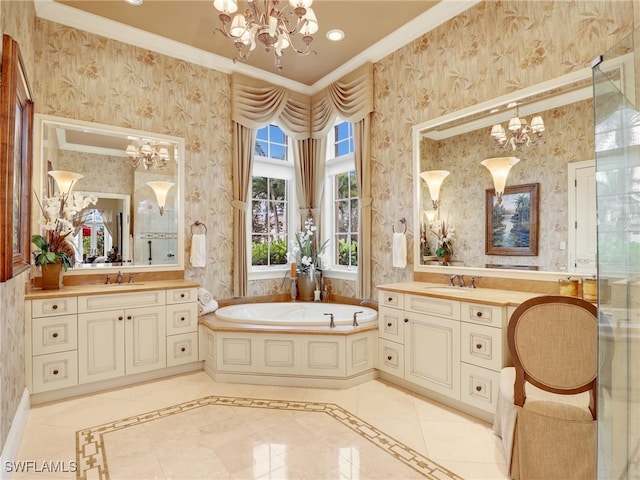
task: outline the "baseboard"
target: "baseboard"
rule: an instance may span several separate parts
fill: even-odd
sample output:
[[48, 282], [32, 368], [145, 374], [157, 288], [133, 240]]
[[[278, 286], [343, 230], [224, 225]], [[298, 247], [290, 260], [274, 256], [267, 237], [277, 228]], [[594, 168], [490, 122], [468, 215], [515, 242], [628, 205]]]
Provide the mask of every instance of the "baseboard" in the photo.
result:
[[25, 431], [30, 409], [30, 398], [29, 391], [25, 388], [14, 417], [6, 440], [0, 455], [0, 480], [9, 480], [12, 475], [11, 469], [4, 468], [7, 462], [16, 462], [22, 438]]

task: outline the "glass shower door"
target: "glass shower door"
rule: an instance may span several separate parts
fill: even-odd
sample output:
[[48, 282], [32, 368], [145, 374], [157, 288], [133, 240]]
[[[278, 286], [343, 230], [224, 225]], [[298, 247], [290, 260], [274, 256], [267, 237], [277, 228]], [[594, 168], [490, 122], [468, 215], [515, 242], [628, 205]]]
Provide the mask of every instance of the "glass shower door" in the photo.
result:
[[598, 296], [599, 318], [598, 441], [598, 479], [625, 479], [640, 478], [640, 114], [636, 106], [636, 94], [634, 33], [602, 57], [593, 70], [598, 232]]

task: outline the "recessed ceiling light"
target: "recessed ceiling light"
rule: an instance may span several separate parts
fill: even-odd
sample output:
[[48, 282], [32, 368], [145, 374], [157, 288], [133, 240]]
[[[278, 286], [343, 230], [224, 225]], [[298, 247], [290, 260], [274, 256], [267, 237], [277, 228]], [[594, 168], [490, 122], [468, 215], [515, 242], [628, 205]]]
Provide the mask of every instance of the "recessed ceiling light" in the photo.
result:
[[126, 3], [137, 6], [142, 4], [144, 0], [124, 0]]
[[332, 41], [340, 41], [344, 39], [345, 35], [343, 31], [339, 29], [331, 29], [333, 30], [329, 30], [326, 34], [326, 38]]

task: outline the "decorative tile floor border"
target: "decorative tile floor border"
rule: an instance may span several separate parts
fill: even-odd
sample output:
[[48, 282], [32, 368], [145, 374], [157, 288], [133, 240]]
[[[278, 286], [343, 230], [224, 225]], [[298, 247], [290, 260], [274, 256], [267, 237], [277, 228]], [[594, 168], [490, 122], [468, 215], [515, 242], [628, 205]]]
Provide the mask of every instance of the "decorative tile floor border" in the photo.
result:
[[210, 396], [183, 403], [82, 430], [76, 432], [76, 457], [78, 468], [76, 478], [80, 480], [87, 480], [87, 475], [91, 473], [91, 478], [110, 480], [104, 442], [105, 434], [206, 406], [225, 406], [318, 412], [327, 414], [362, 437], [368, 440], [398, 460], [429, 479], [436, 480], [463, 480], [461, 477], [434, 462], [346, 410], [332, 403], [304, 402], [217, 396]]

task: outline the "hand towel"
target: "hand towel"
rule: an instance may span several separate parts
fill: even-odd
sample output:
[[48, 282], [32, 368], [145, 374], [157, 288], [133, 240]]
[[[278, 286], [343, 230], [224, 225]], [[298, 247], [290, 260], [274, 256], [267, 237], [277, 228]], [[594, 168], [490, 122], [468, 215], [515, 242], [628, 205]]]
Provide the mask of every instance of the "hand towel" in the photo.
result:
[[392, 247], [393, 267], [400, 268], [405, 268], [407, 264], [407, 256], [406, 237], [404, 233], [398, 232], [393, 233]]
[[211, 301], [205, 304], [198, 303], [198, 314], [199, 316], [206, 315], [206, 314], [214, 312], [218, 307], [218, 302], [215, 300], [211, 300]]
[[193, 234], [192, 237], [191, 247], [190, 262], [192, 267], [206, 267], [206, 234]]
[[198, 287], [198, 301], [202, 306], [206, 305], [212, 301], [213, 300], [213, 296], [211, 292], [204, 288], [200, 287], [199, 289]]

